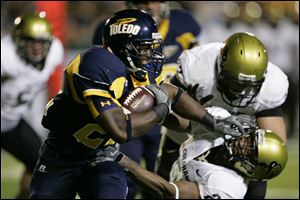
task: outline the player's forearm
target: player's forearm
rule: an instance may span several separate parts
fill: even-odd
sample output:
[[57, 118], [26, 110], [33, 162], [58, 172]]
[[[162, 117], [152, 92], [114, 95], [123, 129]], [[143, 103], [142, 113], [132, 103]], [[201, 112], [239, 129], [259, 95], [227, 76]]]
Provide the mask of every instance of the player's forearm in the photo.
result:
[[287, 142], [287, 138], [286, 129], [285, 123], [283, 117], [277, 116], [269, 116], [267, 117], [261, 117], [257, 118], [257, 121], [258, 127], [263, 129], [270, 130], [274, 132], [280, 136], [283, 141], [286, 142]]
[[96, 119], [99, 124], [105, 132], [110, 133], [110, 137], [115, 141], [119, 143], [124, 143], [132, 138], [138, 137], [143, 135], [153, 127], [157, 122], [158, 124], [159, 119], [153, 110], [146, 111], [139, 113], [132, 113], [128, 115], [124, 114], [124, 113], [121, 107], [116, 108], [107, 110], [99, 115], [98, 115]]
[[132, 138], [135, 138], [143, 135], [149, 130], [157, 123], [157, 119], [155, 114], [154, 112], [150, 110], [151, 111], [147, 111], [140, 113], [132, 113], [131, 116], [131, 120]]
[[[182, 92], [182, 93], [179, 98], [173, 111], [180, 115], [182, 117], [192, 120], [200, 122], [202, 122], [202, 120], [207, 113], [204, 107], [201, 105], [191, 97], [185, 92]], [[172, 85], [168, 84], [163, 84], [163, 86], [167, 91], [170, 97], [173, 101], [173, 104], [176, 97], [178, 90], [178, 88]]]
[[128, 170], [129, 174], [137, 184], [141, 186], [144, 189], [150, 192], [156, 196], [156, 198], [160, 198], [163, 199], [167, 198], [170, 199], [174, 199], [175, 197], [176, 191], [173, 185], [172, 185], [164, 179], [156, 174], [152, 172], [146, 170], [141, 167], [140, 165], [133, 161], [129, 158], [125, 156], [124, 156], [120, 162], [119, 160], [119, 164]]
[[190, 120], [188, 120], [184, 118], [181, 117], [175, 113], [171, 113], [166, 119], [163, 124], [163, 125], [169, 129], [174, 130], [172, 131], [183, 132], [189, 132], [190, 126]]

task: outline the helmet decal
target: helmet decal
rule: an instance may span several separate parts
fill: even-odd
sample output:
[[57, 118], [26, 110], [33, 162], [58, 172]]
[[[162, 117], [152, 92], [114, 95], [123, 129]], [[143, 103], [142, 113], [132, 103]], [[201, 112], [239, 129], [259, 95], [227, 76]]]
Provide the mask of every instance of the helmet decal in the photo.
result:
[[281, 172], [283, 170], [281, 165], [275, 161], [274, 161], [270, 163], [266, 172], [269, 176], [275, 176]]
[[141, 28], [139, 25], [134, 25], [129, 23], [136, 21], [138, 19], [132, 18], [123, 18], [125, 19], [120, 19], [115, 23], [110, 25], [110, 36], [118, 34], [130, 34], [137, 35], [139, 32]]
[[256, 81], [256, 75], [249, 75], [241, 73], [239, 73], [238, 78], [238, 80], [245, 81]]

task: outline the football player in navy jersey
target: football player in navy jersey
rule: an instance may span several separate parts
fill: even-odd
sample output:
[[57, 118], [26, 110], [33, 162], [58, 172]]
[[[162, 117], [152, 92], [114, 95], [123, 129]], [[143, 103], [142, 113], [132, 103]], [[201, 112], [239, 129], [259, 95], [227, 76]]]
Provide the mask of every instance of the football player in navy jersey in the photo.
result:
[[[108, 145], [122, 144], [142, 135], [157, 123], [171, 124], [171, 120], [168, 115], [171, 110], [189, 119], [200, 122], [221, 133], [233, 133], [227, 127], [234, 124], [240, 128], [235, 133], [239, 135], [242, 131], [242, 125], [233, 118], [229, 118], [220, 121], [211, 115], [198, 103], [180, 89], [169, 84], [162, 83], [163, 78], [161, 73], [163, 58], [160, 47], [161, 37], [157, 30], [156, 24], [150, 15], [143, 11], [131, 9], [117, 12], [107, 20], [104, 27], [103, 46], [93, 46], [75, 57], [65, 70], [63, 90], [47, 104], [42, 121], [42, 125], [51, 131], [41, 148], [39, 158], [34, 172], [30, 190], [30, 197], [39, 199], [62, 198], [75, 198], [76, 192], [81, 198], [96, 199], [100, 198], [121, 199], [126, 198], [127, 184], [125, 171], [114, 162], [97, 162], [97, 154]], [[138, 113], [125, 113], [119, 101], [130, 91], [140, 85], [145, 85], [154, 93], [156, 100], [156, 106], [149, 110]]]
[[[171, 77], [176, 74], [177, 64], [177, 60], [182, 51], [198, 45], [201, 31], [201, 27], [191, 14], [184, 10], [176, 9], [170, 9], [169, 2], [167, 1], [127, 1], [127, 8], [133, 8], [147, 11], [152, 17], [158, 25], [158, 31], [162, 37], [162, 51], [164, 56], [163, 71], [165, 82], [168, 82]], [[121, 151], [123, 152], [135, 161], [140, 163], [143, 157], [146, 164], [146, 168], [151, 171], [154, 171], [155, 159], [156, 161], [161, 135], [161, 125], [155, 125], [149, 132], [149, 134], [145, 134], [143, 137], [137, 138], [125, 144], [121, 145]], [[94, 33], [92, 44], [97, 45], [102, 44], [102, 32], [105, 22], [100, 22]], [[138, 190], [138, 186], [129, 178], [128, 182], [129, 186], [128, 198], [134, 198], [134, 197]]]

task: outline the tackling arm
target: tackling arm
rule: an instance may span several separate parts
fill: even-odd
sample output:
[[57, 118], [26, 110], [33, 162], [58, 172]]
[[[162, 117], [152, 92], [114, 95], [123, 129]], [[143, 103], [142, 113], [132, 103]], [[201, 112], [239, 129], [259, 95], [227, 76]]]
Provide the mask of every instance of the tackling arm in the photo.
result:
[[[181, 116], [181, 117], [201, 123], [215, 131], [216, 131], [222, 134], [227, 134], [236, 136], [244, 133], [243, 125], [237, 120], [235, 116], [231, 116], [227, 118], [223, 119], [219, 119], [215, 118], [210, 114], [206, 110], [203, 106], [196, 101], [185, 92], [179, 89], [175, 86], [169, 84], [163, 83], [162, 86], [168, 93], [171, 100], [172, 98], [172, 107], [173, 111]], [[240, 130], [233, 130], [230, 126], [234, 125]]]
[[[207, 114], [207, 112], [203, 106], [201, 105], [191, 97], [185, 92], [182, 92], [182, 93], [177, 102], [175, 108], [177, 108], [173, 111], [185, 118], [201, 122], [206, 114]], [[171, 100], [172, 98], [174, 102], [174, 100], [177, 94], [178, 88], [170, 84], [163, 83], [162, 86], [168, 93]]]
[[259, 128], [269, 130], [271, 130], [279, 135], [282, 140], [286, 143], [287, 142], [287, 138], [286, 129], [285, 123], [283, 118], [278, 116], [272, 116], [268, 117], [261, 117], [257, 118], [257, 123]]
[[281, 107], [280, 106], [275, 108], [261, 111], [257, 113], [256, 114], [256, 119], [258, 127], [262, 129], [270, 130], [278, 134], [284, 142], [287, 142], [287, 136], [285, 123], [284, 121]]

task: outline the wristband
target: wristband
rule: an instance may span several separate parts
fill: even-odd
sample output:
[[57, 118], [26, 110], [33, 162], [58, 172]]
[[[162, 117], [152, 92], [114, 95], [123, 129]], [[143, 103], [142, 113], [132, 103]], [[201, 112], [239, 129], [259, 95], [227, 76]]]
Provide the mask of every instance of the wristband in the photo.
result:
[[117, 157], [116, 156], [115, 162], [117, 162], [121, 161], [124, 156], [124, 154], [120, 152]]
[[126, 126], [127, 138], [126, 142], [130, 141], [131, 140], [132, 132], [131, 121], [130, 114], [126, 114], [128, 115], [125, 115]]
[[205, 125], [213, 129], [214, 129], [215, 124], [215, 120], [213, 116], [207, 112], [206, 113], [202, 119], [201, 122]]
[[153, 108], [153, 112], [155, 113], [158, 123], [160, 123], [161, 124], [165, 118], [169, 113], [169, 108], [167, 104], [166, 103], [162, 103]]
[[175, 199], [179, 199], [179, 190], [177, 186], [177, 185], [172, 182], [168, 182], [171, 184], [175, 187], [176, 192], [175, 197]]
[[178, 88], [178, 90], [173, 102], [171, 106], [172, 110], [175, 110], [177, 104], [181, 95], [182, 95], [183, 91], [181, 88]]

